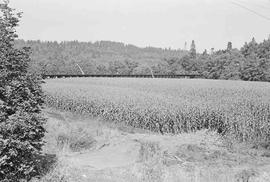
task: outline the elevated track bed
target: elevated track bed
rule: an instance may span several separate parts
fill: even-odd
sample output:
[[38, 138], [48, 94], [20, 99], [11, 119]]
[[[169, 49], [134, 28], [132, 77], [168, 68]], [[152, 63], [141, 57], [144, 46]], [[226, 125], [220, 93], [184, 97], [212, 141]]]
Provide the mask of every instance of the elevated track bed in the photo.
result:
[[100, 75], [95, 74], [75, 75], [57, 74], [55, 75], [42, 75], [43, 79], [56, 78], [64, 78], [81, 77], [111, 77], [111, 78], [115, 77], [132, 78], [200, 78], [201, 76], [202, 75], [190, 74], [186, 74], [168, 75], [134, 75], [120, 75], [116, 74]]

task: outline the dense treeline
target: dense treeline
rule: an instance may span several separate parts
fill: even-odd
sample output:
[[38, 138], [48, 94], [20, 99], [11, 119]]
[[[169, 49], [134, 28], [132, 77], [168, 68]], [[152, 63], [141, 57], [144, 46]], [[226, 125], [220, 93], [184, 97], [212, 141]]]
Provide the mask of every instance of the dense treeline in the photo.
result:
[[141, 48], [131, 45], [126, 45], [122, 43], [106, 41], [101, 41], [93, 43], [89, 42], [85, 42], [71, 41], [58, 43], [54, 42], [28, 41], [20, 40], [16, 42], [17, 47], [27, 46], [31, 47], [33, 63], [32, 64], [32, 69], [38, 71], [43, 74], [81, 74], [80, 70], [77, 65], [79, 65], [86, 74], [139, 74], [143, 73], [150, 74], [149, 66], [157, 73], [162, 72], [167, 66], [163, 59], [166, 58], [182, 57], [188, 51], [155, 48], [149, 47], [145, 48]]
[[240, 50], [232, 48], [232, 43], [228, 42], [227, 49], [215, 51], [212, 49], [210, 54], [206, 50], [201, 54], [196, 52], [195, 42], [193, 40], [189, 51], [165, 49], [149, 47], [145, 48], [141, 48], [131, 45], [126, 45], [122, 43], [106, 41], [101, 41], [93, 43], [89, 42], [85, 42], [71, 41], [58, 43], [58, 42], [25, 41], [20, 40], [15, 43], [18, 47], [27, 46], [32, 47], [32, 70], [37, 71], [42, 74], [81, 74], [78, 64], [86, 74], [151, 74], [151, 70], [155, 74], [175, 74], [196, 73], [201, 74], [204, 78], [217, 79], [238, 79], [254, 81], [270, 81], [270, 39], [257, 43], [254, 38], [249, 43], [245, 43]]

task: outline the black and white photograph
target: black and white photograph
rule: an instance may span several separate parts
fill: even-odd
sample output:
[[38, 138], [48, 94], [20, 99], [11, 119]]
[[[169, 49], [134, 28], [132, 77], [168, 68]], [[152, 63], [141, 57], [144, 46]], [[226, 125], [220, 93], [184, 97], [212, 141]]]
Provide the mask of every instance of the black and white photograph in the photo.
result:
[[270, 0], [69, 0], [0, 0], [0, 182], [270, 182]]

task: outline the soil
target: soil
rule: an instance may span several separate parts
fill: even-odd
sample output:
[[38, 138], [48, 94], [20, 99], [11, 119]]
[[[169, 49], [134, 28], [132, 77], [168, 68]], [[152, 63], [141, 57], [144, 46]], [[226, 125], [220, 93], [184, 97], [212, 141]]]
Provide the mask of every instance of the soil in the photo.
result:
[[[235, 181], [242, 182], [270, 182], [270, 155], [269, 149], [265, 148], [252, 147], [245, 144], [230, 143], [213, 131], [203, 130], [192, 133], [185, 133], [178, 135], [164, 135], [127, 127], [122, 125], [106, 122], [96, 118], [84, 117], [69, 113], [47, 109], [45, 112], [48, 118], [48, 122], [47, 127], [48, 133], [46, 137], [47, 142], [44, 151], [57, 154], [58, 160], [65, 165], [71, 180], [78, 181], [138, 181], [159, 181], [174, 182], [178, 181], [211, 182]], [[59, 149], [59, 136], [71, 137], [74, 135], [73, 139], [68, 139], [69, 142], [74, 141], [81, 144], [79, 150], [72, 150], [68, 147]], [[91, 140], [91, 142], [81, 142]], [[79, 138], [83, 136], [88, 138]]]

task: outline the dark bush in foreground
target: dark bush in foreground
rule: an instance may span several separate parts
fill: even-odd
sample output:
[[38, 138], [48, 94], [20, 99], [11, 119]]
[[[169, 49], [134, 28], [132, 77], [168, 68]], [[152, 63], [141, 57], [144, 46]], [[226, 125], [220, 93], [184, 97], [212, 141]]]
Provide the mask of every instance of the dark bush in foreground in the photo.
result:
[[14, 14], [14, 10], [9, 7], [7, 0], [3, 3], [0, 3], [0, 181], [14, 182], [22, 180], [30, 180], [32, 176], [38, 175], [38, 171], [37, 167], [41, 159], [41, 149], [43, 145], [42, 139], [44, 136], [45, 130], [43, 126], [45, 120], [41, 115], [41, 106], [43, 103], [43, 98], [40, 85], [41, 81], [38, 77], [28, 73], [28, 68], [30, 61], [29, 53], [30, 55], [29, 48], [18, 49], [14, 48], [14, 41], [17, 37], [15, 31], [15, 27], [18, 25], [20, 14]]

